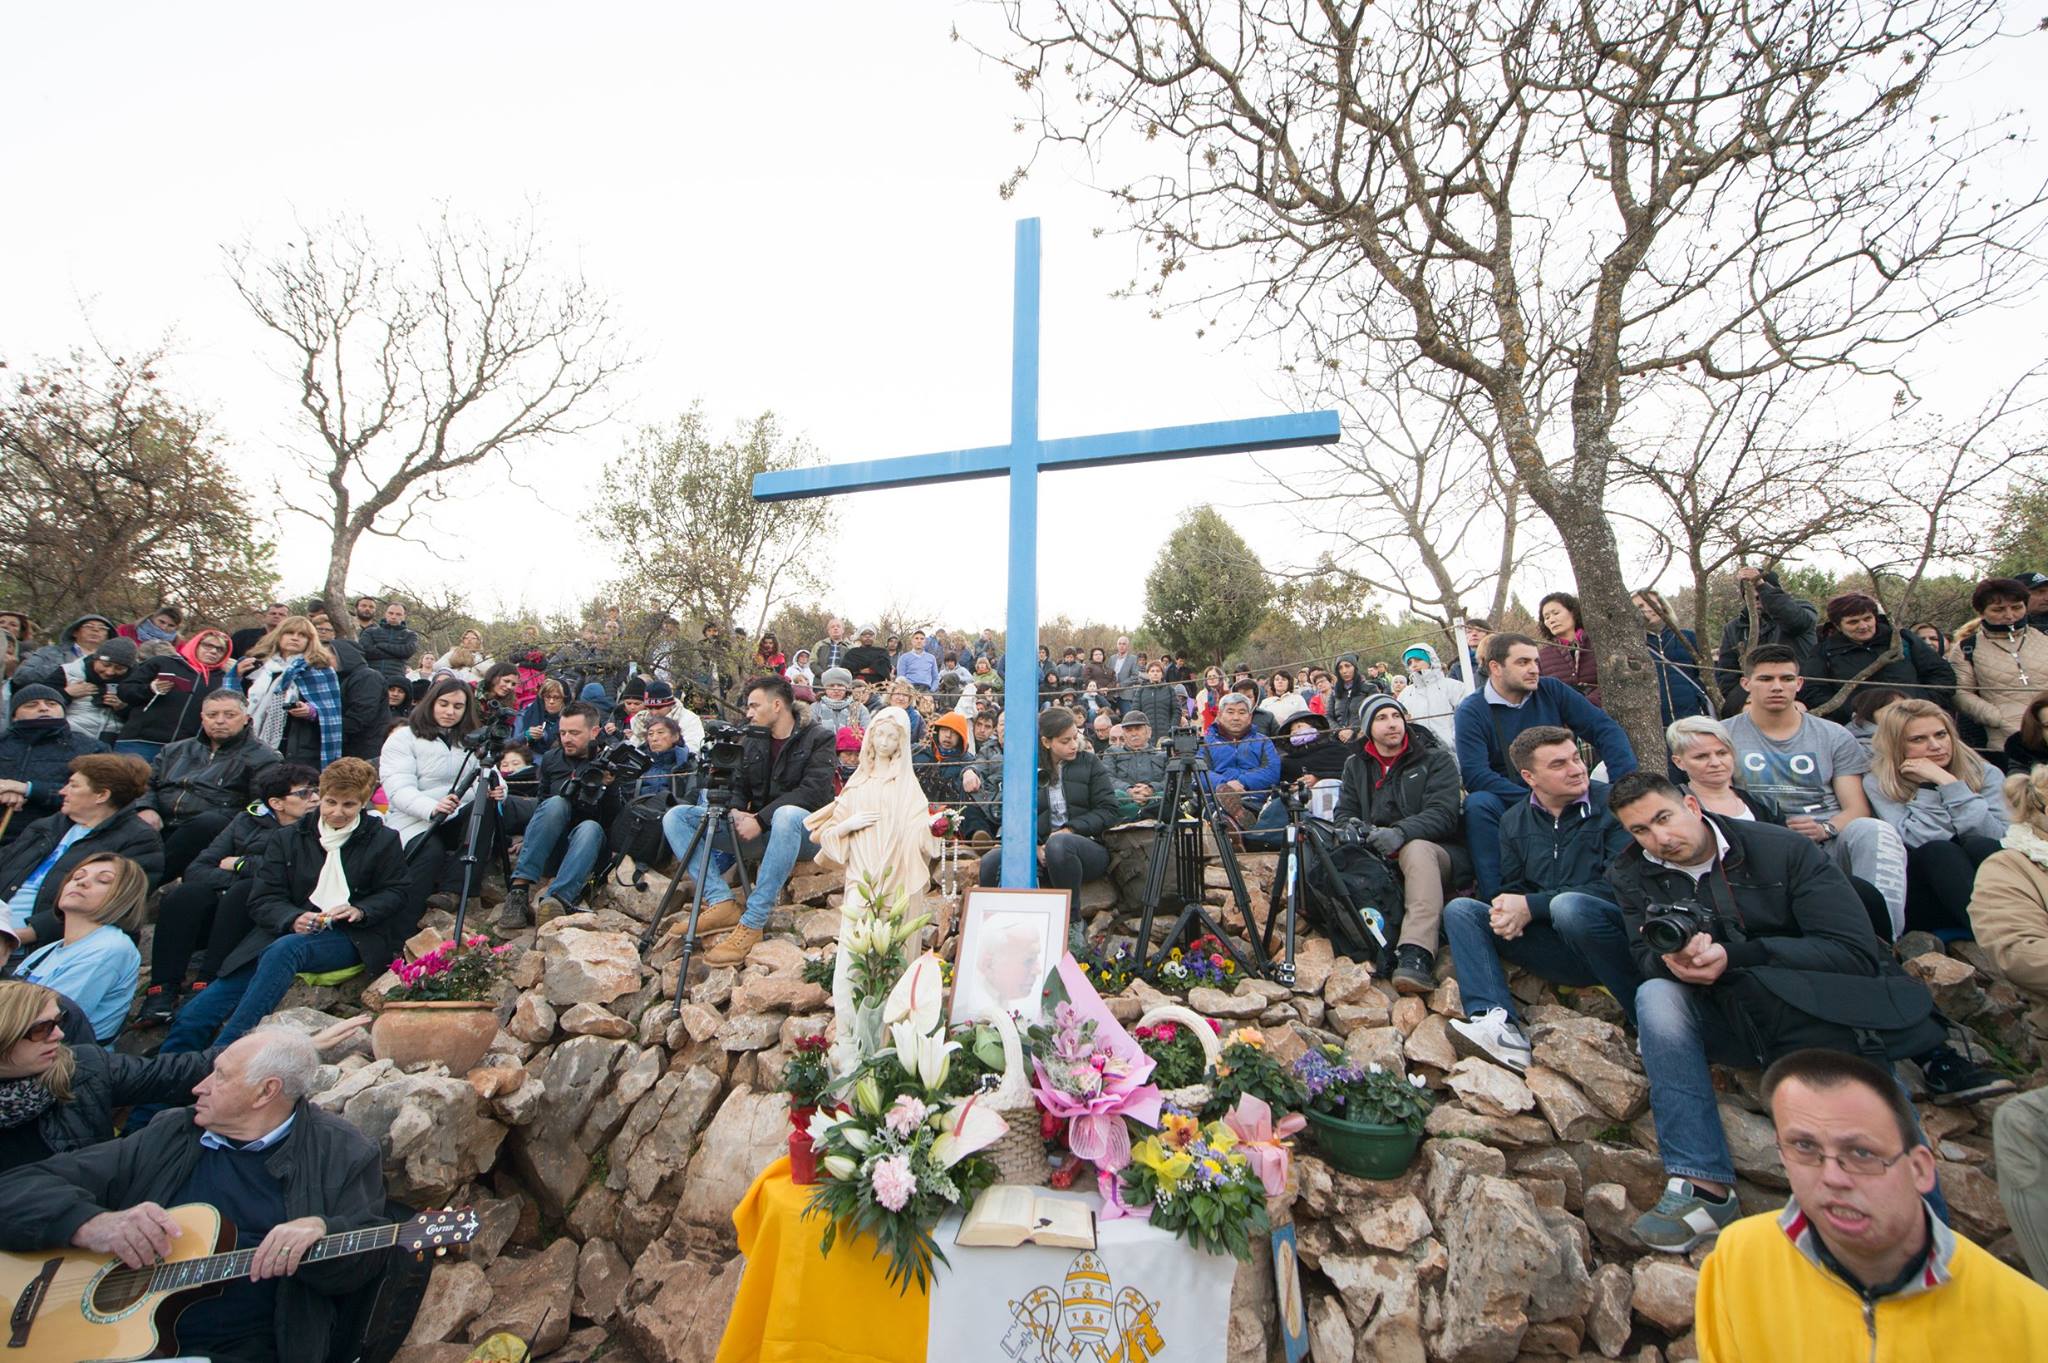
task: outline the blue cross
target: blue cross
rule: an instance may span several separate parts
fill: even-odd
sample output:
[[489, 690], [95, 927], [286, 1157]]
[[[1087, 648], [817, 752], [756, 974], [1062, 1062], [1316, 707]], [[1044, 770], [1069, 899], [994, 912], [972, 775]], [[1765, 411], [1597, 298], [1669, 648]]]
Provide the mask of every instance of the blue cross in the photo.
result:
[[1010, 441], [1001, 445], [757, 474], [752, 495], [760, 501], [788, 500], [876, 489], [1005, 476], [1009, 479], [1009, 575], [1004, 693], [1020, 723], [1007, 726], [1003, 790], [1001, 881], [1004, 886], [1030, 887], [1036, 880], [1035, 825], [1039, 746], [1033, 721], [1040, 680], [1037, 665], [1038, 472], [1045, 469], [1064, 469], [1333, 443], [1339, 438], [1339, 415], [1331, 411], [1041, 440], [1038, 426], [1040, 225], [1036, 218], [1017, 222]]

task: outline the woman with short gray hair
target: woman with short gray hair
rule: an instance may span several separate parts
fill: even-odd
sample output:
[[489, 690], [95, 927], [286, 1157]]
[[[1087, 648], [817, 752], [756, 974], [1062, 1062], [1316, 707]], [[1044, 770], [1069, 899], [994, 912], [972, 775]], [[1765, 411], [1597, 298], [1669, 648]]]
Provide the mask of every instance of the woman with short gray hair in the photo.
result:
[[1783, 825], [1783, 816], [1773, 800], [1744, 789], [1739, 779], [1739, 759], [1730, 733], [1719, 720], [1703, 715], [1683, 717], [1670, 724], [1665, 733], [1672, 763], [1684, 775], [1683, 788], [1707, 811], [1730, 819]]

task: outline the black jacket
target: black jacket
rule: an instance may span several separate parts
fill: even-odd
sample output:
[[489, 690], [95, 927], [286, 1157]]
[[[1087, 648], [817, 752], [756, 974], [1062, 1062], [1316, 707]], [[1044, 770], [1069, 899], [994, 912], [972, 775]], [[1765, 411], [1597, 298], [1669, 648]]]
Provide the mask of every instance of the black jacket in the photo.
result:
[[[1066, 805], [1067, 830], [1089, 837], [1097, 837], [1120, 821], [1122, 816], [1108, 768], [1094, 754], [1084, 751], [1060, 767], [1060, 779]], [[1043, 762], [1037, 796], [1036, 832], [1038, 842], [1044, 843], [1051, 833], [1050, 783], [1044, 778], [1051, 765]]]
[[361, 630], [355, 641], [364, 659], [388, 682], [405, 682], [411, 661], [420, 652], [419, 637], [416, 631], [404, 626], [391, 626], [380, 621]]
[[1580, 892], [1611, 900], [1614, 894], [1607, 877], [1608, 868], [1634, 843], [1631, 837], [1608, 809], [1608, 786], [1594, 781], [1585, 800], [1569, 807], [1555, 819], [1532, 798], [1513, 803], [1504, 815], [1500, 827], [1503, 889], [1527, 896], [1533, 921], [1548, 922], [1550, 901], [1563, 892]]
[[[115, 690], [129, 710], [119, 735], [122, 740], [169, 743], [196, 735], [200, 730], [200, 710], [207, 696], [220, 689], [225, 672], [220, 669], [204, 675], [180, 655], [172, 654], [138, 660]], [[173, 689], [160, 695], [151, 686], [158, 676], [171, 678]]]
[[[570, 758], [558, 743], [541, 755], [537, 768], [537, 794], [542, 800], [557, 795], [569, 796], [567, 788], [574, 777], [589, 765], [589, 758]], [[593, 804], [586, 804], [577, 799], [572, 799], [578, 818], [584, 820], [595, 819], [609, 830], [622, 810], [628, 793], [615, 781], [602, 787], [600, 798]]]
[[1333, 818], [1338, 825], [1354, 819], [1397, 829], [1407, 841], [1422, 839], [1442, 844], [1462, 841], [1462, 795], [1455, 756], [1426, 728], [1416, 723], [1408, 728], [1408, 747], [1383, 774], [1379, 762], [1355, 745], [1342, 770], [1342, 784]]
[[1312, 775], [1321, 780], [1340, 780], [1354, 753], [1352, 745], [1340, 742], [1334, 735], [1319, 733], [1315, 740], [1306, 745], [1296, 746], [1281, 738], [1275, 738], [1274, 743], [1281, 756], [1281, 782], [1283, 786], [1292, 785], [1306, 775]]
[[69, 1152], [112, 1139], [114, 1110], [140, 1104], [170, 1105], [188, 1102], [191, 1087], [206, 1076], [220, 1048], [174, 1054], [145, 1059], [93, 1044], [75, 1044], [70, 1048], [74, 1059], [70, 1100], [51, 1105], [38, 1119], [40, 1135], [52, 1154]]
[[1929, 700], [1950, 709], [1956, 679], [1953, 667], [1912, 633], [1897, 634], [1888, 620], [1879, 617], [1875, 636], [1869, 642], [1857, 642], [1832, 629], [1819, 636], [1811, 672], [1817, 678], [1802, 688], [1801, 697], [1812, 713], [1839, 723], [1849, 723], [1852, 697], [1830, 709], [1822, 709], [1845, 684], [1881, 658], [1888, 659], [1869, 677], [1859, 683], [1859, 687], [1896, 687], [1912, 698]]
[[765, 826], [780, 807], [789, 806], [813, 812], [835, 799], [833, 769], [836, 763], [836, 734], [820, 725], [799, 723], [783, 745], [778, 758], [771, 763], [772, 745], [768, 738], [750, 736], [744, 740], [742, 756], [733, 784], [738, 807], [752, 814]]
[[[76, 756], [110, 751], [106, 743], [77, 734], [66, 723], [51, 730], [33, 731], [15, 723], [0, 738], [0, 779], [25, 781], [32, 786], [25, 803], [12, 820], [8, 841], [17, 840], [25, 824], [58, 812], [61, 801], [61, 791], [68, 778], [69, 762]], [[17, 678], [15, 690], [23, 685]]]
[[1798, 655], [1802, 675], [1811, 674], [1817, 645], [1818, 609], [1811, 603], [1787, 593], [1780, 587], [1775, 573], [1767, 573], [1757, 581], [1759, 638], [1749, 639], [1749, 615], [1746, 601], [1738, 601], [1734, 616], [1725, 624], [1715, 665], [1716, 678], [1724, 698], [1724, 713], [1731, 714], [1742, 707], [1742, 657], [1751, 646], [1769, 643], [1790, 645]]
[[[219, 891], [225, 890], [240, 875], [253, 875], [270, 841], [285, 828], [266, 807], [252, 802], [250, 807], [237, 813], [226, 827], [217, 834], [188, 866], [182, 878], [184, 882]], [[231, 857], [239, 859], [243, 864], [234, 871], [223, 869], [219, 863]]]
[[861, 646], [857, 645], [847, 652], [842, 664], [857, 680], [866, 680], [875, 686], [887, 680], [893, 667], [893, 661], [885, 649], [875, 645]]
[[[355, 948], [359, 959], [373, 971], [383, 970], [416, 926], [416, 913], [410, 910], [410, 870], [398, 835], [366, 811], [340, 853], [350, 889], [350, 903], [363, 912], [362, 920], [328, 929], [343, 933]], [[319, 845], [320, 814], [316, 809], [269, 841], [259, 862], [247, 912], [255, 926], [227, 955], [220, 970], [223, 978], [255, 959], [272, 941], [291, 932], [294, 920], [311, 909], [310, 898], [327, 855]]]
[[[327, 644], [335, 659], [335, 670], [341, 694], [343, 755], [361, 758], [376, 765], [391, 724], [385, 694], [388, 682], [385, 675], [366, 661], [363, 652], [351, 641], [337, 638]], [[320, 768], [319, 729], [314, 722], [291, 720], [286, 724], [286, 752], [293, 760]]]
[[216, 747], [204, 735], [178, 740], [161, 749], [153, 763], [149, 788], [136, 807], [155, 810], [169, 826], [206, 813], [231, 813], [247, 805], [253, 798], [252, 788], [255, 775], [281, 760], [280, 754], [256, 738], [253, 725], [245, 727], [241, 734]]
[[[26, 1253], [68, 1247], [78, 1228], [101, 1212], [128, 1208], [149, 1200], [167, 1206], [198, 1164], [201, 1134], [190, 1107], [165, 1110], [142, 1131], [19, 1168], [8, 1176], [8, 1214], [0, 1219], [0, 1249]], [[320, 1215], [329, 1234], [380, 1224], [384, 1218], [384, 1188], [379, 1147], [344, 1120], [301, 1102], [287, 1137], [269, 1152], [264, 1167], [282, 1183], [286, 1218]], [[378, 1253], [365, 1253], [303, 1264], [296, 1273], [279, 1281], [274, 1325], [278, 1359], [320, 1361], [328, 1357], [336, 1313], [334, 1299], [366, 1286], [388, 1262]]]
[[[162, 878], [164, 867], [163, 847], [158, 832], [138, 816], [133, 805], [120, 810], [69, 846], [40, 884], [29, 921], [40, 942], [51, 942], [62, 933], [56, 906], [61, 887], [73, 867], [87, 857], [108, 851], [124, 856], [143, 866], [152, 890]], [[73, 825], [69, 817], [60, 812], [34, 822], [0, 852], [0, 902], [10, 899]]]

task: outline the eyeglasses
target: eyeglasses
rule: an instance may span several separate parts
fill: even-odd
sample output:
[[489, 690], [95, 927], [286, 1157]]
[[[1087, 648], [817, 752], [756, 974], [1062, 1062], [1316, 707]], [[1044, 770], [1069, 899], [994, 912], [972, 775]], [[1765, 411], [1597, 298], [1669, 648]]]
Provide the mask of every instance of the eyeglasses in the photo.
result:
[[288, 795], [293, 798], [304, 799], [318, 799], [318, 787], [298, 787], [289, 791]]
[[50, 1040], [60, 1026], [60, 1019], [49, 1018], [39, 1020], [31, 1024], [24, 1033], [24, 1039], [38, 1043]]
[[1816, 1141], [1797, 1139], [1788, 1142], [1777, 1142], [1777, 1148], [1787, 1162], [1809, 1167], [1823, 1166], [1831, 1157], [1848, 1173], [1860, 1176], [1875, 1176], [1888, 1170], [1911, 1153], [1911, 1147], [1887, 1158], [1863, 1147], [1852, 1146], [1842, 1151], [1830, 1151]]

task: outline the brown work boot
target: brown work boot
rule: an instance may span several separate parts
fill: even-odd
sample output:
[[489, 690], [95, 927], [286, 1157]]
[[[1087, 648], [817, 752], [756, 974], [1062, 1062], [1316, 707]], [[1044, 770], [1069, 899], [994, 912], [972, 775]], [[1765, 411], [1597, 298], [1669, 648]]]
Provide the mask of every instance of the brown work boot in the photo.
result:
[[[701, 907], [698, 914], [697, 927], [700, 936], [721, 932], [738, 927], [743, 910], [738, 900], [729, 899]], [[687, 915], [677, 919], [678, 929], [687, 924]]]
[[728, 933], [701, 958], [709, 967], [737, 966], [743, 963], [754, 946], [762, 940], [761, 930], [742, 926], [738, 926]]

